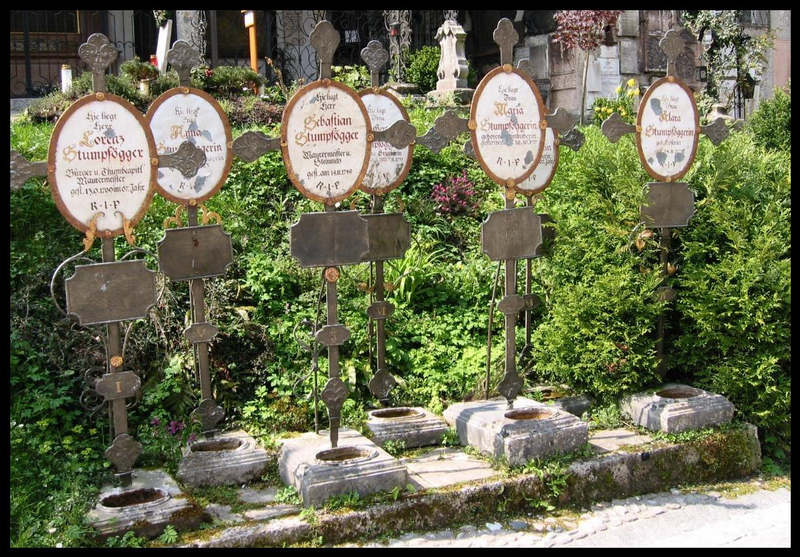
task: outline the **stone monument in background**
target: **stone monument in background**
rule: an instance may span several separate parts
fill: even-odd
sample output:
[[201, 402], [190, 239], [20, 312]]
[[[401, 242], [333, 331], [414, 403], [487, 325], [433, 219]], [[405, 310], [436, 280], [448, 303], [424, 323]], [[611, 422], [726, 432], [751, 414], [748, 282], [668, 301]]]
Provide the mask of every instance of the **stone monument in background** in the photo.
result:
[[468, 73], [468, 64], [465, 54], [466, 33], [461, 25], [454, 19], [447, 19], [437, 31], [436, 38], [440, 44], [441, 55], [437, 73], [438, 78], [436, 90], [427, 93], [432, 100], [441, 101], [452, 95], [455, 101], [462, 104], [469, 104], [474, 93], [474, 89], [469, 88], [467, 79]]

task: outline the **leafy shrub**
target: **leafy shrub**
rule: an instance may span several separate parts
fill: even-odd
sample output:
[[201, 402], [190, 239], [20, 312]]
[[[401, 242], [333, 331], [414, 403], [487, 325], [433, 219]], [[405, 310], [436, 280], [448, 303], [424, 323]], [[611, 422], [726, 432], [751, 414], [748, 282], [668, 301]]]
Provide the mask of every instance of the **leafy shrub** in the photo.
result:
[[438, 79], [437, 72], [441, 54], [439, 46], [424, 46], [418, 50], [409, 53], [409, 60], [405, 74], [405, 78], [410, 82], [415, 84], [419, 87], [420, 93], [424, 94], [435, 89]]
[[754, 133], [758, 144], [769, 149], [779, 149], [787, 151], [791, 151], [791, 99], [790, 90], [788, 86], [786, 91], [776, 88], [772, 99], [761, 102], [758, 109], [751, 115], [748, 121], [748, 126]]
[[371, 80], [368, 68], [364, 65], [349, 65], [339, 66], [331, 65], [332, 79], [340, 82], [357, 91], [370, 86]]
[[231, 125], [239, 126], [266, 125], [280, 123], [283, 111], [283, 106], [270, 103], [257, 96], [241, 96], [228, 100], [222, 99], [220, 103], [228, 118]]
[[129, 77], [134, 81], [151, 79], [158, 77], [159, 73], [159, 69], [151, 64], [151, 63], [140, 60], [137, 55], [135, 57], [124, 62], [120, 66], [120, 73]]
[[212, 69], [205, 66], [194, 67], [191, 74], [194, 82], [198, 84], [200, 88], [215, 97], [226, 98], [233, 98], [237, 96], [254, 94], [252, 92], [265, 82], [264, 78], [249, 67], [233, 66], [218, 66]]

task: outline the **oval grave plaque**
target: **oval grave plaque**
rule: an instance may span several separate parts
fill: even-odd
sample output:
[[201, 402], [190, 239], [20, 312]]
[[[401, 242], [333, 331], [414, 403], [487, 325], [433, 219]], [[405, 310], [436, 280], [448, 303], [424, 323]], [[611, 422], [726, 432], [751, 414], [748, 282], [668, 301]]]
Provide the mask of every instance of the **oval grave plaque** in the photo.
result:
[[281, 145], [284, 162], [290, 180], [303, 195], [326, 204], [332, 204], [349, 196], [360, 184], [368, 167], [371, 151], [371, 128], [366, 108], [358, 95], [347, 87], [337, 82], [325, 79], [310, 84], [297, 91], [285, 108], [281, 124]]
[[174, 154], [183, 142], [188, 141], [205, 152], [206, 162], [193, 177], [187, 178], [176, 168], [159, 168], [157, 172], [156, 188], [161, 195], [173, 202], [186, 205], [193, 200], [198, 204], [214, 195], [226, 180], [232, 163], [232, 134], [227, 117], [217, 102], [209, 95], [201, 90], [185, 87], [178, 87], [169, 90], [158, 97], [148, 109], [146, 116], [159, 155]]
[[[372, 143], [369, 165], [360, 187], [361, 190], [369, 194], [384, 195], [399, 185], [406, 177], [411, 167], [414, 148], [413, 144], [401, 149], [397, 149], [387, 142], [381, 141], [376, 141]], [[406, 109], [389, 93], [376, 89], [363, 89], [359, 94], [366, 107], [373, 131], [381, 131], [386, 129], [396, 122], [402, 120], [409, 121]]]
[[545, 141], [541, 159], [531, 175], [516, 186], [518, 192], [528, 196], [541, 192], [548, 187], [554, 176], [557, 167], [559, 152], [558, 148], [559, 142], [552, 128], [546, 128], [545, 133]]
[[48, 155], [48, 179], [53, 197], [59, 210], [69, 223], [83, 232], [88, 231], [93, 220], [99, 237], [114, 237], [124, 232], [123, 224], [126, 219], [132, 228], [145, 213], [152, 199], [158, 161], [152, 135], [143, 116], [135, 107], [120, 97], [105, 93], [95, 93], [76, 100], [60, 117], [51, 136]]
[[641, 161], [648, 173], [657, 180], [668, 182], [679, 179], [688, 172], [695, 157], [700, 129], [698, 111], [691, 91], [686, 85], [669, 75], [658, 80], [649, 87], [642, 100], [637, 117], [637, 145]]
[[474, 152], [481, 166], [490, 178], [499, 184], [512, 188], [525, 179], [533, 172], [541, 157], [544, 145], [543, 120], [544, 108], [538, 89], [531, 79], [521, 71], [506, 65], [490, 71], [478, 85], [472, 102], [469, 125]]

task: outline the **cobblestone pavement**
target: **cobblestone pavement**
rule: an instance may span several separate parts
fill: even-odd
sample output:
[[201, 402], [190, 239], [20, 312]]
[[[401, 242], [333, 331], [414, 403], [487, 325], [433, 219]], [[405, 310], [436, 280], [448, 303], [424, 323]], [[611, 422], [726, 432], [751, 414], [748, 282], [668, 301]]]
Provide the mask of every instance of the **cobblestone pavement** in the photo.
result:
[[[408, 533], [384, 543], [370, 542], [360, 547], [790, 547], [790, 489], [783, 487], [774, 490], [764, 489], [762, 481], [752, 480], [754, 492], [736, 496], [723, 495], [715, 491], [698, 492], [674, 490], [596, 504], [587, 512], [571, 517], [534, 518], [525, 516], [503, 522], [490, 522], [424, 533]], [[360, 544], [346, 544], [341, 547], [356, 547]]]

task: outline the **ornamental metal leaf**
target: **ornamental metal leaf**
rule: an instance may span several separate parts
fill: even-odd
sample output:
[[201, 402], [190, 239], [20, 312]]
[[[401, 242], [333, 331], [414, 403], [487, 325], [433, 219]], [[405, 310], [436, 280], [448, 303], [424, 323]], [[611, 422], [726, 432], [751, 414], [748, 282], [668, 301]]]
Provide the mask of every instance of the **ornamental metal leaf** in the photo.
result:
[[585, 137], [583, 133], [577, 128], [573, 128], [564, 136], [559, 140], [559, 145], [565, 145], [570, 148], [574, 151], [578, 151], [585, 141]]
[[338, 377], [330, 377], [321, 394], [321, 398], [326, 405], [331, 416], [339, 416], [340, 410], [349, 393], [345, 383]]
[[159, 155], [159, 168], [177, 168], [185, 178], [190, 178], [196, 175], [198, 171], [206, 162], [206, 155], [204, 151], [196, 146], [190, 141], [186, 141], [181, 144], [176, 152], [172, 154], [165, 154]]
[[374, 140], [387, 142], [397, 149], [402, 149], [408, 146], [415, 141], [417, 131], [415, 127], [405, 120], [398, 120], [386, 129], [373, 132]]
[[449, 110], [435, 120], [434, 127], [440, 135], [448, 139], [452, 139], [456, 137], [461, 133], [469, 131], [467, 126], [468, 120], [460, 117], [453, 111]]
[[500, 48], [500, 65], [513, 63], [513, 47], [519, 40], [519, 35], [515, 29], [512, 22], [507, 18], [502, 18], [498, 23], [496, 28], [493, 33], [493, 40]]
[[202, 400], [197, 409], [193, 411], [191, 416], [193, 420], [199, 421], [204, 431], [207, 431], [215, 429], [217, 424], [224, 418], [225, 414], [224, 409], [220, 406], [212, 399], [208, 398]]
[[270, 151], [276, 151], [280, 149], [280, 137], [271, 138], [259, 131], [248, 131], [243, 134], [233, 141], [233, 153], [246, 162], [252, 162], [256, 160], [261, 156]]
[[370, 392], [379, 400], [387, 399], [390, 391], [397, 383], [395, 379], [388, 371], [382, 369], [377, 371], [368, 384]]
[[509, 403], [514, 400], [522, 388], [523, 381], [516, 373], [507, 373], [498, 385], [498, 392], [506, 398]]
[[23, 156], [16, 151], [10, 150], [10, 186], [12, 190], [16, 190], [22, 187], [29, 178], [37, 176], [47, 176], [47, 165], [46, 161], [34, 162], [30, 162]]
[[464, 144], [463, 151], [466, 156], [474, 160], [476, 159], [476, 157], [473, 145], [471, 139]]
[[676, 75], [675, 66], [677, 58], [682, 54], [685, 46], [685, 42], [678, 30], [670, 29], [659, 42], [659, 46], [665, 54], [667, 59], [667, 75]]
[[622, 136], [628, 133], [633, 133], [636, 129], [634, 125], [626, 123], [618, 113], [614, 112], [611, 116], [604, 121], [601, 126], [601, 131], [612, 143], [616, 143]]
[[203, 61], [199, 54], [187, 41], [182, 40], [178, 40], [173, 43], [172, 47], [167, 54], [167, 62], [177, 71], [179, 78], [179, 82], [181, 86], [188, 86], [190, 82], [190, 72], [192, 68], [197, 66], [202, 65]]
[[371, 40], [364, 49], [361, 50], [361, 57], [369, 68], [372, 79], [372, 86], [378, 86], [378, 75], [389, 59], [389, 53], [378, 40]]
[[118, 51], [109, 41], [107, 37], [101, 33], [93, 33], [88, 39], [86, 43], [81, 44], [78, 49], [78, 55], [89, 67], [92, 73], [93, 79], [93, 88], [95, 92], [105, 92], [105, 80], [104, 75], [107, 68], [115, 61], [118, 56]]
[[552, 128], [559, 136], [564, 135], [569, 130], [574, 127], [578, 120], [576, 116], [568, 111], [561, 107], [558, 107], [553, 113], [546, 116], [548, 127]]
[[111, 446], [106, 449], [105, 454], [106, 457], [114, 466], [118, 474], [122, 474], [131, 471], [135, 462], [142, 451], [142, 445], [126, 432], [117, 436], [114, 440]]
[[722, 118], [717, 118], [710, 125], [701, 126], [701, 133], [705, 134], [711, 141], [715, 145], [719, 145], [719, 143], [728, 137], [729, 131], [724, 119]]
[[321, 65], [320, 70], [319, 79], [331, 78], [331, 66], [334, 54], [340, 41], [340, 35], [329, 21], [323, 20], [316, 25], [309, 38], [311, 45], [316, 51], [319, 60]]

